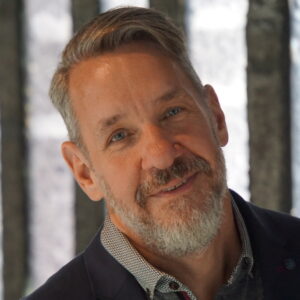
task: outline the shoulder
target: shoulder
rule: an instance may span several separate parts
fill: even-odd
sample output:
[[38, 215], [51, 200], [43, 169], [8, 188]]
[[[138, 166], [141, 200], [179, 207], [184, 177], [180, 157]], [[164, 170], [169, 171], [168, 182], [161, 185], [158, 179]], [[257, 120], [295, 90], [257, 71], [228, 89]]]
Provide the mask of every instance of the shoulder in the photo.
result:
[[299, 237], [300, 229], [300, 219], [296, 217], [287, 214], [266, 209], [257, 206], [251, 203], [245, 201], [238, 195], [234, 192], [232, 192], [235, 201], [242, 215], [245, 222], [250, 235], [252, 234], [261, 235], [272, 237], [279, 241], [280, 240], [292, 243], [296, 247], [300, 247], [300, 241]]
[[63, 267], [56, 273], [46, 281], [43, 285], [30, 295], [21, 300], [54, 300], [66, 300], [87, 299], [85, 300], [96, 299], [93, 297], [93, 293], [90, 286], [88, 275], [84, 262], [83, 255], [81, 254], [75, 258]]
[[[279, 230], [280, 232], [286, 230], [290, 231], [294, 229], [298, 229], [299, 231], [300, 225], [300, 219], [296, 217], [290, 215], [286, 213], [279, 212], [259, 207], [254, 204], [245, 202], [244, 206], [245, 205], [249, 207], [248, 208], [250, 213], [249, 215], [256, 221], [259, 221], [261, 225], [265, 227], [272, 226], [274, 230], [275, 228]], [[244, 212], [247, 216], [247, 210], [244, 210]]]

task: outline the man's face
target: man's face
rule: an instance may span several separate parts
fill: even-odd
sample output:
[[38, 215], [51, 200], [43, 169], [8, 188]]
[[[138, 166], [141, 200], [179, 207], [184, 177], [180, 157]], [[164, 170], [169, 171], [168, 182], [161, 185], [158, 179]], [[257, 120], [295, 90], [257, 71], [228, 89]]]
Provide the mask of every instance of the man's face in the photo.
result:
[[179, 256], [192, 252], [198, 247], [205, 248], [216, 234], [219, 226], [222, 212], [222, 199], [226, 190], [224, 162], [220, 147], [227, 143], [227, 132], [223, 115], [211, 86], [205, 87], [202, 95], [177, 64], [150, 44], [130, 44], [115, 51], [82, 62], [71, 70], [69, 85], [70, 98], [78, 120], [82, 138], [88, 153], [88, 159], [83, 159], [67, 142], [63, 148], [64, 155], [74, 172], [76, 178], [88, 195], [93, 199], [98, 199], [104, 194], [111, 219], [120, 230], [126, 234], [137, 247], [145, 247], [164, 254]]

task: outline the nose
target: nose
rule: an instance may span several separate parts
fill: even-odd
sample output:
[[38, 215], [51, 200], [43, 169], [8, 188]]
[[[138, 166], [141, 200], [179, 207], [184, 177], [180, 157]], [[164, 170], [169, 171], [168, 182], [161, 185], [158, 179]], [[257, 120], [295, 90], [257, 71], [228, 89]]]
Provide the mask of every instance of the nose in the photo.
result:
[[173, 165], [175, 159], [183, 154], [184, 150], [183, 146], [176, 142], [174, 135], [166, 130], [152, 125], [147, 127], [144, 131], [143, 143], [142, 150], [142, 170], [149, 170], [154, 168], [159, 169], [165, 169]]

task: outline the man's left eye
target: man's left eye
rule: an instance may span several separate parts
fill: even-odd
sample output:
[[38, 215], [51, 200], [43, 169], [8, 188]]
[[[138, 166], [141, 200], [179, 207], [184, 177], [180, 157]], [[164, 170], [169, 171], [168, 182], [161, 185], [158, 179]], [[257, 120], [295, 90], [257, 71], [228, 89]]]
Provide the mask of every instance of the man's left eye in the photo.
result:
[[182, 111], [182, 108], [180, 107], [176, 107], [169, 109], [166, 113], [165, 117], [168, 118], [174, 116], [178, 114]]
[[123, 131], [119, 131], [117, 132], [111, 137], [110, 142], [112, 142], [112, 143], [120, 141], [124, 139], [128, 136], [127, 132]]

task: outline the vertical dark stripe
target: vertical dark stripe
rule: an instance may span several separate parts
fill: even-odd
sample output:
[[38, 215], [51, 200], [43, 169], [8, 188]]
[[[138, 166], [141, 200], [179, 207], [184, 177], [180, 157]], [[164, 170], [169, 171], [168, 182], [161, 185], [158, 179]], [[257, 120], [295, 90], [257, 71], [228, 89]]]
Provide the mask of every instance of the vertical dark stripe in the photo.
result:
[[247, 30], [248, 62], [247, 76], [248, 110], [248, 116], [250, 135], [250, 181], [251, 201], [265, 207], [290, 213], [291, 205], [291, 167], [290, 124], [290, 83], [289, 30], [289, 12], [287, 0], [277, 1], [250, 0], [249, 7]]
[[75, 32], [83, 25], [89, 21], [100, 12], [100, 7], [99, 0], [72, 0], [72, 7], [73, 27], [73, 31]]
[[149, 0], [149, 4], [151, 8], [154, 8], [163, 12], [171, 18], [179, 28], [185, 32], [186, 32], [185, 16], [186, 6], [186, 1], [184, 0]]
[[[78, 185], [76, 185], [75, 213], [76, 235], [76, 251], [77, 253], [83, 250], [91, 239], [95, 233], [98, 227], [102, 224], [104, 217], [104, 205], [103, 201], [99, 202], [94, 202], [88, 199], [88, 197], [83, 193]], [[99, 5], [99, 1], [95, 0], [72, 0], [72, 5], [73, 27], [74, 31], [77, 31], [82, 25], [86, 23], [99, 13], [100, 9]]]
[[25, 146], [23, 130], [24, 130], [24, 108], [22, 88], [22, 35], [21, 33], [22, 1], [18, 0], [10, 0], [0, 2], [0, 39], [1, 43], [0, 52], [1, 118], [1, 144], [2, 182], [3, 234], [3, 252], [4, 264], [3, 268], [4, 284], [4, 300], [14, 300], [19, 298], [22, 294], [24, 288], [26, 275], [26, 252], [27, 248], [26, 241], [26, 197], [24, 180], [25, 170]]

